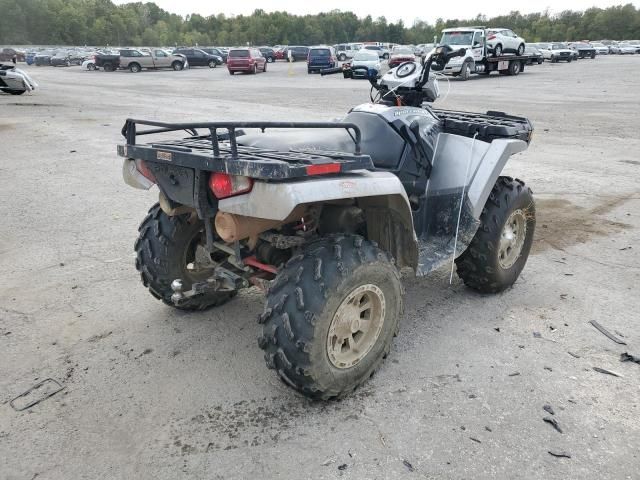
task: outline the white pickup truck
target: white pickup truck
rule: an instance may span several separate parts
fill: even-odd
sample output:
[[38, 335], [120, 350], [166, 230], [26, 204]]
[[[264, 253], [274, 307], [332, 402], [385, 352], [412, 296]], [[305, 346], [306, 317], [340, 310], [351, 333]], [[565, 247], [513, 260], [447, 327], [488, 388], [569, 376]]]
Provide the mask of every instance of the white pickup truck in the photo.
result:
[[490, 55], [487, 46], [487, 31], [485, 27], [460, 27], [444, 29], [439, 45], [448, 45], [454, 49], [466, 48], [465, 56], [452, 58], [440, 73], [453, 75], [463, 80], [468, 80], [471, 74], [481, 74], [488, 75], [493, 71], [497, 71], [502, 75], [517, 75], [524, 70], [525, 66], [531, 55], [504, 54], [497, 56]]

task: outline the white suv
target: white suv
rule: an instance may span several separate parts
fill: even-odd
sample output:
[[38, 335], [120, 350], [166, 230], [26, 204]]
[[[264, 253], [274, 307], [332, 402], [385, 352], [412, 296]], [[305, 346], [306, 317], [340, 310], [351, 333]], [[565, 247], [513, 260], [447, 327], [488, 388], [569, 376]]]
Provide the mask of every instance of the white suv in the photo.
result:
[[525, 40], [517, 35], [511, 30], [502, 28], [493, 28], [487, 30], [487, 48], [493, 52], [493, 56], [496, 57], [500, 56], [504, 53], [514, 53], [518, 55], [523, 55], [525, 48]]

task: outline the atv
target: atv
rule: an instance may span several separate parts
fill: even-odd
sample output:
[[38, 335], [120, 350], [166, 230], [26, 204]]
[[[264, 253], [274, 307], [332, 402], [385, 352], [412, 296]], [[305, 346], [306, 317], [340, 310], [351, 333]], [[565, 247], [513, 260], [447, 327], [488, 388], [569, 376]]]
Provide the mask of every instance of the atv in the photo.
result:
[[[136, 267], [151, 295], [169, 305], [182, 310], [201, 310], [225, 304], [243, 288], [256, 287], [266, 292], [266, 305], [257, 322], [263, 326], [258, 342], [268, 367], [275, 370], [284, 382], [311, 398], [326, 399], [345, 396], [371, 377], [389, 351], [403, 312], [401, 269], [423, 275], [449, 264], [467, 286], [483, 293], [498, 293], [514, 285], [528, 258], [535, 226], [535, 209], [531, 191], [522, 181], [500, 175], [509, 157], [527, 148], [533, 129], [528, 119], [493, 111], [483, 114], [432, 109], [428, 104], [440, 96], [436, 77], [429, 72], [432, 64], [444, 67], [451, 57], [465, 54], [442, 45], [422, 62], [406, 62], [382, 75], [369, 70], [372, 102], [353, 108], [344, 118], [330, 122], [193, 122], [176, 124], [127, 119], [122, 131], [127, 143], [118, 146], [118, 154], [124, 158], [123, 173], [126, 184], [143, 189], [158, 186], [159, 198], [139, 227]], [[136, 143], [142, 135], [154, 135], [154, 143]], [[340, 67], [322, 73], [342, 73]]]
[[0, 63], [0, 91], [14, 95], [21, 95], [27, 92], [33, 91], [38, 85], [27, 73], [11, 64], [4, 64]]

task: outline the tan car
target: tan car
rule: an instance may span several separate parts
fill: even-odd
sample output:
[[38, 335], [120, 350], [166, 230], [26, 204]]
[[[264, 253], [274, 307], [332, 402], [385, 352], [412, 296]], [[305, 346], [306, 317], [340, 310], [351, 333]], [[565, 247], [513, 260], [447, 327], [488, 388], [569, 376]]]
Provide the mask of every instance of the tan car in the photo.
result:
[[135, 49], [120, 50], [119, 68], [124, 69], [128, 69], [135, 74], [145, 68], [150, 69], [171, 68], [177, 71], [182, 70], [187, 64], [186, 56], [179, 54], [173, 54], [161, 49], [153, 49], [148, 52]]

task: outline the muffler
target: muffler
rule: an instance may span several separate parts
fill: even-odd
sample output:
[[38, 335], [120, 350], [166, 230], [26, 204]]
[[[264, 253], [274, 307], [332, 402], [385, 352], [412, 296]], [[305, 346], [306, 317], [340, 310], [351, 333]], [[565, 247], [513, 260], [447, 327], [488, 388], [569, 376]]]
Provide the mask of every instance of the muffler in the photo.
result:
[[252, 217], [224, 212], [219, 211], [216, 215], [214, 224], [217, 233], [224, 242], [229, 243], [250, 238], [255, 238], [262, 233], [268, 230], [274, 229], [303, 217], [305, 212], [305, 206], [297, 206], [285, 220], [277, 220]]

